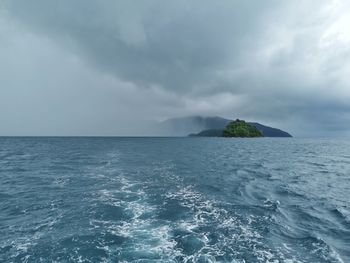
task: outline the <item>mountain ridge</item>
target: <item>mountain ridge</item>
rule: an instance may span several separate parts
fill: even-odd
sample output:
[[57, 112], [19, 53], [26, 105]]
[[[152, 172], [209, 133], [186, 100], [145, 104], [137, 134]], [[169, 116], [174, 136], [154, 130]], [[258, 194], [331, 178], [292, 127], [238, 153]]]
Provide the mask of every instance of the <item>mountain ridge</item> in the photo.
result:
[[[169, 135], [176, 136], [189, 136], [187, 135], [202, 137], [219, 137], [218, 134], [220, 134], [220, 130], [224, 130], [227, 125], [234, 120], [224, 118], [217, 116], [207, 117], [209, 116], [188, 116], [186, 117], [171, 118], [159, 123], [159, 127], [162, 133]], [[280, 129], [271, 127], [257, 122], [247, 122], [254, 126], [263, 133], [265, 137], [292, 137], [292, 135], [287, 132]]]

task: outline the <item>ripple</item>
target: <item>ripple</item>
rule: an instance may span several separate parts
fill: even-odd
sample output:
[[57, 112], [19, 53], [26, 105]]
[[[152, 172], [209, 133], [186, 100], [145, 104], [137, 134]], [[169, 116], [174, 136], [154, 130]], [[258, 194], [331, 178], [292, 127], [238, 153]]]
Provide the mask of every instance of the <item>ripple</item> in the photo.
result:
[[350, 258], [349, 243], [350, 226], [349, 221], [349, 169], [350, 143], [345, 141], [291, 140], [238, 140], [171, 138], [48, 138], [0, 139], [0, 262], [39, 262], [44, 260], [52, 262], [271, 262], [316, 262], [321, 263], [348, 262]]

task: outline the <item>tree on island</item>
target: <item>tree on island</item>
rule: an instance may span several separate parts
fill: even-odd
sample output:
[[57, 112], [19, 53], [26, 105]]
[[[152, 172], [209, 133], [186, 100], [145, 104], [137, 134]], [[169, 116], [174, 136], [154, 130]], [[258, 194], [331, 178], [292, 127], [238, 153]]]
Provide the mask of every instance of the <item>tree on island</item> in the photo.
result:
[[223, 132], [223, 136], [226, 137], [264, 137], [263, 133], [254, 126], [242, 120], [237, 119], [236, 121], [233, 121], [229, 123], [226, 127]]

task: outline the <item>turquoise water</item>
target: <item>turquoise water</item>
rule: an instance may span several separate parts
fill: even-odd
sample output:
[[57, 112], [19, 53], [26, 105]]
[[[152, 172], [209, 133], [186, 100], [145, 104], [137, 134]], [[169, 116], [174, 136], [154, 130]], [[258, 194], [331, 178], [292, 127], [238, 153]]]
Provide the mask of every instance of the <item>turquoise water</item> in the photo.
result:
[[272, 138], [250, 139], [202, 138], [5, 138], [0, 138], [0, 262], [350, 262], [350, 142], [340, 140], [282, 139]]

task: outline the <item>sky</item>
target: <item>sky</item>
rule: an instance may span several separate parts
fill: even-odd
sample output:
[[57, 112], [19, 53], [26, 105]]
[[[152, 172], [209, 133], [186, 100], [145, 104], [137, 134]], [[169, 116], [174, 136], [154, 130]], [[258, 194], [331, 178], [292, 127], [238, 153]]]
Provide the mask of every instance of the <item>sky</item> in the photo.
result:
[[198, 0], [0, 0], [0, 135], [138, 135], [149, 134], [148, 128], [152, 122], [174, 117], [197, 115], [244, 119], [280, 128], [300, 137], [326, 136], [341, 137], [350, 135], [350, 2], [346, 0], [283, 0], [222, 0], [218, 1]]

